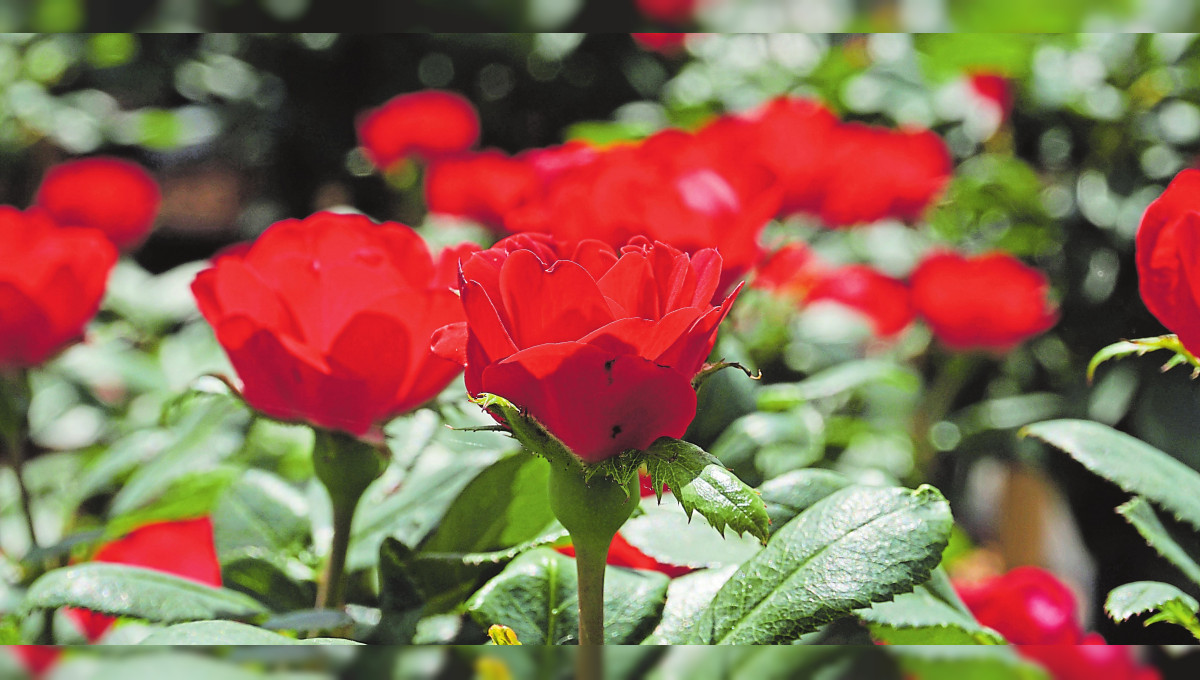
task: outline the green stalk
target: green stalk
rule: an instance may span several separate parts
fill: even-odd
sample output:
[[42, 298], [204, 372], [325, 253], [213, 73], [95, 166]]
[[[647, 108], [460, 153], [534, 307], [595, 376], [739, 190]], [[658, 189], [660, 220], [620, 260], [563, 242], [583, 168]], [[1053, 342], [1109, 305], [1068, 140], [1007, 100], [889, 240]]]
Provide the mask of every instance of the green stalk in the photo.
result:
[[[578, 580], [578, 598], [580, 614], [579, 644], [585, 648], [604, 644], [604, 584], [605, 566], [609, 547], [616, 533], [629, 517], [638, 503], [639, 496], [636, 476], [626, 485], [619, 484], [602, 474], [597, 474], [588, 482], [579, 468], [552, 464], [549, 484], [551, 507], [556, 516], [569, 533], [575, 550]], [[581, 650], [579, 657], [579, 677], [598, 677], [599, 655]]]
[[27, 370], [20, 369], [9, 373], [0, 373], [0, 440], [4, 443], [9, 463], [13, 468], [17, 482], [19, 501], [30, 538], [31, 549], [39, 548], [31, 506], [31, 496], [24, 478], [24, 467], [28, 434], [27, 414], [31, 398], [31, 393]]
[[314, 471], [329, 493], [332, 507], [333, 535], [331, 549], [326, 569], [318, 585], [316, 609], [339, 608], [345, 605], [345, 567], [354, 513], [367, 487], [382, 474], [386, 466], [385, 449], [361, 441], [342, 433], [317, 429], [313, 452]]

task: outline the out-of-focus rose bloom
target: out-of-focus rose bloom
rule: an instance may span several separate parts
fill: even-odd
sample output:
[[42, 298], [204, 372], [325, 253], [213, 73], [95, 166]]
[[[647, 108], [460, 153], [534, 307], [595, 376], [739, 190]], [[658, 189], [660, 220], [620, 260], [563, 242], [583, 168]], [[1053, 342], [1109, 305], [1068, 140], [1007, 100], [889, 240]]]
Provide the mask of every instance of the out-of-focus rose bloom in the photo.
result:
[[396, 96], [378, 107], [362, 113], [357, 122], [357, 131], [360, 145], [371, 162], [377, 167], [384, 170], [408, 156], [417, 156], [428, 160], [468, 150], [477, 143], [480, 133], [480, 122], [473, 106], [465, 97], [449, 92], [434, 89]]
[[48, 670], [57, 663], [62, 654], [62, 649], [56, 646], [46, 645], [12, 645], [7, 648], [16, 658], [34, 680], [38, 680], [44, 676]]
[[1136, 236], [1136, 259], [1141, 296], [1146, 306], [1163, 325], [1178, 336], [1183, 345], [1194, 355], [1200, 355], [1200, 170], [1188, 169], [1178, 173], [1164, 193], [1149, 206], [1143, 217]]
[[63, 226], [90, 227], [102, 231], [119, 250], [127, 250], [142, 242], [153, 226], [161, 203], [161, 193], [157, 183], [141, 165], [115, 158], [95, 157], [63, 163], [52, 167], [45, 175], [36, 196], [35, 203], [47, 211], [53, 220]]
[[682, 47], [689, 33], [632, 33], [631, 35], [638, 44], [647, 49], [658, 52], [668, 54], [676, 52]]
[[944, 251], [933, 253], [922, 260], [910, 278], [914, 306], [919, 316], [928, 323], [938, 340], [950, 349], [963, 351], [977, 349], [1000, 352], [1008, 351], [1019, 344], [1050, 329], [1058, 319], [1057, 311], [1048, 298], [1049, 284], [1043, 273], [1022, 263], [1010, 255], [998, 252], [972, 257]]
[[1011, 113], [1014, 99], [1012, 83], [1009, 79], [1000, 74], [985, 72], [977, 72], [968, 76], [968, 83], [972, 92], [986, 105], [995, 110], [1001, 122], [1008, 119]]
[[677, 25], [689, 23], [692, 19], [699, 0], [635, 0], [637, 8], [643, 16], [654, 21], [667, 24]]
[[426, 202], [431, 213], [469, 218], [495, 230], [502, 231], [506, 217], [540, 187], [540, 181], [537, 172], [530, 163], [493, 150], [480, 153], [449, 157], [435, 161], [430, 165], [426, 178]]

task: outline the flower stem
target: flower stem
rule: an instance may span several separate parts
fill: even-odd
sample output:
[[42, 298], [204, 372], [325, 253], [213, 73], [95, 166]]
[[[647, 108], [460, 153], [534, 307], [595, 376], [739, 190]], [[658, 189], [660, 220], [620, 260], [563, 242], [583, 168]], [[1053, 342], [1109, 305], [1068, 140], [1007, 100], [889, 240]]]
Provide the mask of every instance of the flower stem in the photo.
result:
[[31, 497], [24, 476], [24, 465], [26, 458], [26, 446], [28, 435], [27, 415], [31, 396], [27, 371], [20, 370], [10, 373], [0, 373], [0, 441], [3, 441], [9, 461], [14, 471], [17, 483], [19, 500], [29, 535], [31, 549], [39, 548], [31, 505]]
[[[600, 473], [595, 474], [590, 481], [578, 468], [552, 464], [549, 485], [551, 508], [570, 535], [576, 553], [578, 600], [580, 613], [579, 644], [586, 647], [604, 644], [604, 584], [605, 566], [609, 547], [616, 533], [632, 513], [639, 500], [637, 476], [633, 476], [627, 484], [622, 485]], [[591, 666], [599, 660], [598, 654], [583, 653], [579, 657], [579, 677], [597, 677], [595, 668], [585, 669], [584, 664]]]
[[319, 480], [323, 483], [330, 495], [332, 508], [333, 532], [331, 549], [326, 569], [318, 585], [316, 609], [341, 608], [345, 603], [345, 566], [354, 513], [366, 488], [381, 475], [386, 466], [385, 449], [363, 442], [341, 433], [317, 429], [313, 452], [314, 469]]

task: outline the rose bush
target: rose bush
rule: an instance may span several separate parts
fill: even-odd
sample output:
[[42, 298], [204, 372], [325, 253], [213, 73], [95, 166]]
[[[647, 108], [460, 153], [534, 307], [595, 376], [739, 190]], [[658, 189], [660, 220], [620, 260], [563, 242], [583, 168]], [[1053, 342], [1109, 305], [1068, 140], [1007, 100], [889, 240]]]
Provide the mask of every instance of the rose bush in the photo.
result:
[[435, 351], [464, 365], [469, 394], [494, 393], [527, 410], [583, 460], [595, 463], [630, 449], [643, 449], [660, 436], [680, 437], [695, 416], [696, 396], [691, 384], [714, 345], [717, 329], [736, 297], [736, 290], [718, 306], [711, 304], [721, 278], [722, 258], [714, 250], [702, 250], [691, 256], [662, 243], [636, 238], [618, 251], [599, 241], [585, 240], [573, 245], [541, 235], [517, 235], [467, 259], [462, 265], [460, 290], [467, 321], [444, 328], [435, 339]]
[[1136, 259], [1141, 297], [1147, 307], [1161, 323], [1178, 336], [1183, 345], [1194, 355], [1200, 353], [1200, 285], [1197, 273], [1200, 262], [1200, 170], [1189, 169], [1177, 174], [1165, 192], [1148, 207], [1141, 221], [1136, 238]]
[[217, 258], [212, 267], [199, 274], [191, 286], [202, 313], [212, 326], [243, 383], [246, 402], [266, 415], [286, 421], [300, 421], [361, 436], [376, 425], [429, 401], [459, 373], [459, 366], [429, 352], [430, 337], [437, 328], [464, 319], [454, 288], [454, 275], [460, 255], [475, 249], [467, 245], [447, 250], [435, 261], [421, 237], [403, 224], [377, 224], [363, 216], [319, 213], [308, 218], [276, 223], [249, 247]]
[[480, 133], [480, 124], [473, 105], [465, 98], [454, 93], [436, 90], [428, 90], [396, 96], [381, 105], [360, 114], [356, 128], [360, 145], [367, 157], [377, 168], [385, 170], [399, 161], [410, 156], [417, 156], [427, 160], [467, 150], [477, 143]]
[[20, 211], [8, 206], [0, 206], [0, 370], [36, 366], [83, 337], [84, 327], [98, 311], [110, 272], [117, 259], [117, 251], [100, 230], [59, 226], [42, 210]]
[[36, 203], [61, 225], [95, 228], [104, 233], [118, 249], [128, 250], [139, 244], [153, 227], [161, 201], [161, 193], [157, 184], [147, 171], [137, 164], [116, 158], [95, 157], [55, 165], [46, 174], [37, 192]]
[[1003, 352], [1049, 329], [1057, 322], [1058, 314], [1048, 298], [1049, 285], [1045, 275], [1005, 253], [996, 252], [973, 257], [942, 251], [927, 255], [910, 276], [914, 308], [918, 314], [931, 328], [936, 338], [950, 349], [963, 351], [976, 349]]

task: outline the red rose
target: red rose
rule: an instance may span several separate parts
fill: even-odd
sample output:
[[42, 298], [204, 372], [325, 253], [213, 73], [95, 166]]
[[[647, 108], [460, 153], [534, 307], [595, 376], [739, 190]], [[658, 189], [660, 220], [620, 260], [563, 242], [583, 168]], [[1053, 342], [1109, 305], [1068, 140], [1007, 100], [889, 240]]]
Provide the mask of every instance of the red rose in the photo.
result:
[[59, 227], [41, 211], [34, 209], [23, 212], [7, 206], [0, 206], [0, 370], [37, 366], [82, 337], [85, 325], [98, 311], [109, 274], [118, 256], [114, 247], [99, 230]]
[[822, 300], [834, 301], [859, 312], [869, 320], [876, 334], [882, 337], [895, 335], [909, 326], [914, 318], [910, 292], [905, 283], [877, 271], [866, 265], [849, 265], [834, 269], [820, 278], [810, 291], [807, 299], [810, 303]]
[[521, 235], [509, 238], [463, 262], [460, 289], [467, 322], [444, 328], [435, 340], [435, 350], [466, 365], [466, 387], [471, 394], [494, 393], [528, 411], [582, 459], [593, 464], [629, 449], [644, 449], [661, 436], [680, 437], [695, 416], [696, 398], [691, 382], [712, 349], [718, 328], [737, 294], [730, 295], [719, 308], [710, 304], [721, 276], [721, 256], [705, 249], [690, 257], [669, 246], [637, 237], [619, 251], [597, 241], [583, 241], [571, 247], [542, 235]]
[[918, 314], [929, 324], [937, 338], [948, 347], [955, 350], [983, 349], [1006, 352], [1018, 344], [1051, 328], [1057, 320], [1057, 312], [1047, 298], [1049, 286], [1044, 274], [1007, 254], [998, 252], [969, 258], [952, 252], [938, 252], [926, 257], [912, 274], [910, 281], [914, 306]]
[[1136, 259], [1141, 296], [1146, 306], [1162, 324], [1175, 334], [1191, 353], [1200, 355], [1200, 283], [1200, 210], [1200, 170], [1187, 169], [1177, 175], [1163, 194], [1148, 207], [1142, 219], [1136, 238]]
[[[222, 584], [219, 564], [214, 543], [212, 522], [208, 517], [189, 520], [162, 522], [142, 526], [119, 539], [99, 548], [91, 561], [136, 566], [170, 574], [202, 584], [218, 587]], [[95, 643], [111, 626], [116, 619], [90, 610], [69, 609], [68, 613], [90, 641]]]
[[213, 267], [199, 274], [192, 287], [201, 311], [212, 327], [244, 384], [244, 397], [251, 406], [271, 417], [364, 435], [371, 427], [417, 407], [436, 396], [460, 371], [456, 364], [433, 355], [428, 348], [434, 329], [464, 319], [452, 283], [458, 258], [474, 248], [468, 245], [444, 252], [436, 263], [423, 240], [411, 228], [395, 223], [375, 224], [364, 216], [319, 213], [304, 220], [288, 220], [274, 224], [248, 249], [218, 257]]
[[431, 213], [465, 217], [497, 230], [502, 230], [506, 216], [540, 186], [539, 176], [531, 164], [521, 159], [508, 157], [500, 151], [490, 150], [479, 153], [445, 158], [431, 163], [426, 176], [426, 202]]
[[364, 112], [358, 120], [357, 131], [360, 144], [370, 161], [379, 169], [386, 169], [398, 161], [411, 155], [421, 156], [427, 160], [468, 150], [477, 143], [480, 133], [480, 123], [475, 109], [467, 99], [454, 93], [435, 90], [427, 90], [395, 97], [376, 108]]
[[881, 273], [865, 265], [852, 265], [833, 267], [823, 262], [805, 244], [793, 243], [782, 247], [763, 263], [757, 271], [753, 286], [789, 298], [802, 305], [824, 300], [838, 303], [863, 315], [871, 324], [876, 334], [882, 337], [892, 336], [906, 328], [914, 319], [910, 290], [905, 283]]
[[638, 235], [669, 244], [691, 254], [710, 247], [720, 251], [724, 264], [724, 278], [717, 290], [722, 293], [760, 259], [761, 251], [757, 236], [777, 210], [779, 195], [774, 175], [754, 159], [701, 137], [676, 130], [666, 130], [637, 144], [616, 146], [598, 153], [590, 162], [578, 163], [556, 174], [532, 198], [510, 214], [505, 226], [512, 232], [546, 233], [568, 243], [594, 238], [617, 248]]
[[729, 147], [732, 153], [753, 155], [775, 174], [782, 188], [782, 199], [779, 212], [784, 215], [800, 212], [816, 213], [826, 189], [828, 169], [825, 162], [838, 120], [834, 114], [817, 101], [795, 97], [779, 97], [749, 112], [717, 118], [699, 131], [698, 135], [712, 143]]
[[1082, 637], [1078, 643], [1073, 645], [1035, 645], [1018, 647], [1017, 652], [1022, 656], [1037, 663], [1046, 669], [1054, 680], [1160, 680], [1161, 676], [1156, 668], [1140, 665], [1135, 656], [1135, 648], [1125, 646], [1107, 645], [1100, 634], [1091, 633]]
[[955, 587], [964, 602], [980, 623], [1001, 633], [1010, 643], [1018, 645], [1078, 645], [1084, 634], [1077, 618], [1077, 601], [1071, 590], [1048, 571], [1032, 567], [1020, 567], [1000, 576], [977, 583], [956, 583]]
[[843, 123], [832, 129], [832, 135], [825, 143], [826, 155], [822, 162], [824, 173], [824, 190], [816, 212], [825, 224], [835, 227], [868, 223], [888, 218], [910, 221], [919, 219], [927, 207], [938, 197], [948, 181], [953, 168], [950, 155], [942, 139], [932, 131], [909, 129], [894, 130], [855, 123]]
[[43, 677], [46, 672], [57, 663], [62, 654], [62, 649], [56, 646], [42, 645], [14, 645], [7, 647], [20, 663], [29, 673], [31, 677], [37, 679]]
[[138, 164], [114, 158], [98, 157], [73, 161], [54, 166], [47, 172], [34, 200], [38, 206], [44, 208], [57, 223], [66, 226], [92, 227], [103, 232], [118, 249], [128, 249], [140, 243], [152, 228], [161, 202], [161, 193], [155, 180]]

